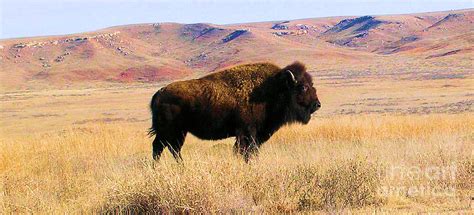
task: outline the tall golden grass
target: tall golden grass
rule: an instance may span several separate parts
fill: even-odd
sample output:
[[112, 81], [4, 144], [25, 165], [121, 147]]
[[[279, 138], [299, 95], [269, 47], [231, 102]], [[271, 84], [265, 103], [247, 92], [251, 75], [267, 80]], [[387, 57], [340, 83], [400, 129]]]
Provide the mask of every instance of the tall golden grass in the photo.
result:
[[449, 211], [469, 211], [469, 196], [473, 195], [472, 181], [473, 173], [474, 117], [470, 114], [453, 115], [433, 115], [385, 116], [381, 115], [317, 117], [307, 126], [296, 125], [283, 128], [261, 148], [259, 156], [248, 165], [232, 154], [233, 139], [212, 142], [199, 140], [191, 136], [187, 138], [183, 151], [184, 164], [177, 164], [167, 151], [158, 163], [151, 160], [151, 140], [146, 135], [146, 128], [135, 124], [96, 124], [68, 128], [62, 131], [39, 135], [27, 135], [0, 139], [0, 210], [5, 213], [20, 212], [63, 213], [98, 212], [300, 212], [317, 211], [395, 211], [404, 210], [430, 212]]

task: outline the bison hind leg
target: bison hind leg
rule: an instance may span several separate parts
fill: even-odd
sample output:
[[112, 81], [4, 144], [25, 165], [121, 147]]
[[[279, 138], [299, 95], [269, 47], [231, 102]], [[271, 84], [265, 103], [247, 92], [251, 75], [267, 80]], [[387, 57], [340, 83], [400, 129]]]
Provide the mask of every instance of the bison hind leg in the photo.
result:
[[168, 144], [168, 148], [171, 153], [177, 162], [182, 162], [183, 160], [181, 154], [181, 149], [184, 143], [185, 138], [187, 133], [186, 131], [179, 131], [177, 132], [173, 132], [172, 136], [171, 134], [170, 136]]
[[181, 162], [182, 160], [181, 151], [182, 145], [183, 147], [185, 137], [187, 132], [183, 131], [177, 132], [171, 132], [167, 131], [169, 132], [159, 132], [156, 136], [154, 141], [153, 142], [153, 159], [158, 161], [165, 147], [168, 147], [169, 150], [177, 162]]
[[167, 145], [165, 141], [158, 135], [156, 135], [154, 140], [153, 143], [153, 151], [152, 155], [154, 160], [159, 160], [160, 157], [164, 149]]

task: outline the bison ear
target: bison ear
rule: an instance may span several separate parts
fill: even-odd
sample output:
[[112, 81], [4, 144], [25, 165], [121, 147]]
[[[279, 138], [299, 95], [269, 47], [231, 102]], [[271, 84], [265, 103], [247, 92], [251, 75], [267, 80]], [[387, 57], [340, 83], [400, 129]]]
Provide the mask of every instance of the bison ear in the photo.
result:
[[284, 71], [283, 72], [283, 76], [285, 80], [286, 86], [289, 88], [296, 86], [298, 82], [295, 77], [294, 73], [290, 70], [286, 70]]

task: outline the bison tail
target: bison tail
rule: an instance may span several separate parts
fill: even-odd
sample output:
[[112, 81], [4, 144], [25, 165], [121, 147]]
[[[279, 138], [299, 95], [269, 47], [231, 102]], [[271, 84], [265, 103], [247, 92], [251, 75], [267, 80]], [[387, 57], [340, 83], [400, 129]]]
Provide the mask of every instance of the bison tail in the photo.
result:
[[157, 113], [156, 105], [158, 102], [157, 100], [159, 99], [160, 93], [163, 90], [160, 90], [154, 94], [150, 102], [150, 108], [152, 115], [152, 125], [149, 129], [148, 134], [149, 137], [151, 137], [157, 134], [157, 130], [156, 129], [158, 124]]
[[147, 134], [149, 137], [154, 137], [152, 136], [156, 135], [156, 130], [152, 127], [154, 126], [150, 127]]

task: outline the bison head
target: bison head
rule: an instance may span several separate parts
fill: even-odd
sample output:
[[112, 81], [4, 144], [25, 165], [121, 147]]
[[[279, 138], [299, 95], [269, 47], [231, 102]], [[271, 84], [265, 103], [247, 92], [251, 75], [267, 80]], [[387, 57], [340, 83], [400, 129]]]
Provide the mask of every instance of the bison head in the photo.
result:
[[296, 62], [280, 70], [280, 76], [283, 80], [284, 84], [286, 87], [288, 94], [288, 111], [287, 116], [289, 121], [296, 121], [305, 124], [309, 122], [312, 113], [313, 113], [321, 107], [321, 104], [317, 96], [316, 91], [313, 85], [312, 78], [310, 74], [306, 72], [306, 69], [304, 65], [298, 62]]

